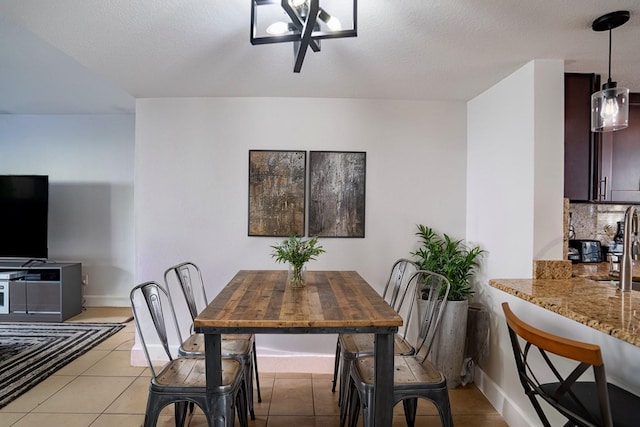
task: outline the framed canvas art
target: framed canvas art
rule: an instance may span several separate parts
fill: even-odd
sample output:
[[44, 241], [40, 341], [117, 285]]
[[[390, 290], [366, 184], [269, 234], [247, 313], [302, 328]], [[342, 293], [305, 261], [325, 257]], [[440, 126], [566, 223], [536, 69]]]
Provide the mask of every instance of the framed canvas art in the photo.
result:
[[365, 237], [365, 198], [366, 152], [349, 152], [311, 151], [309, 165], [309, 235], [321, 237]]
[[249, 150], [249, 191], [248, 236], [290, 236], [294, 234], [298, 236], [305, 236], [305, 194], [306, 172], [306, 151], [283, 151]]

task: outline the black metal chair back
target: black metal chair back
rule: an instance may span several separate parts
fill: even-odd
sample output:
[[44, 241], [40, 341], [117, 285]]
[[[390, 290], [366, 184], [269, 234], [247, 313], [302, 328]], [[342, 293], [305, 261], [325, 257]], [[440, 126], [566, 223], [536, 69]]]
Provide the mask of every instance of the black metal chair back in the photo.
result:
[[[418, 398], [427, 399], [434, 403], [439, 413], [442, 425], [448, 427], [453, 426], [446, 379], [428, 359], [432, 345], [445, 309], [451, 283], [443, 276], [426, 270], [418, 270], [409, 278], [413, 310], [418, 312], [419, 324], [414, 343], [415, 354], [403, 356], [398, 355], [394, 356], [394, 403], [402, 401], [407, 425], [414, 426]], [[349, 426], [356, 427], [361, 410], [363, 414], [363, 427], [373, 426], [374, 360], [371, 354], [363, 357], [357, 357], [351, 366], [349, 381], [349, 396], [344, 404], [347, 408], [341, 408], [341, 416], [340, 425], [343, 426], [346, 420], [345, 409], [349, 408]]]

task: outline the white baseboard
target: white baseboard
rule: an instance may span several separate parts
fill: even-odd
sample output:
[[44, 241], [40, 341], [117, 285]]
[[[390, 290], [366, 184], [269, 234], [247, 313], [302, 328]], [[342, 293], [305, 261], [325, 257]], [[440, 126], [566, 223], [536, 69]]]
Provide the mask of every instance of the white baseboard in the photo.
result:
[[478, 388], [485, 396], [496, 410], [500, 413], [510, 427], [529, 427], [541, 424], [538, 418], [532, 419], [514, 402], [505, 395], [503, 390], [480, 369], [476, 366], [474, 382]]
[[99, 296], [85, 295], [84, 298], [83, 307], [130, 307], [131, 303], [128, 297], [106, 296]]

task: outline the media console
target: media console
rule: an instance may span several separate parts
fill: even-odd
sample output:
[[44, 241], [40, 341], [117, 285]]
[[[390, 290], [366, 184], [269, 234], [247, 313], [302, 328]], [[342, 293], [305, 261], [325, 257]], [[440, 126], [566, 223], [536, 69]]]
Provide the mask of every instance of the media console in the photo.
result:
[[38, 263], [26, 266], [16, 262], [0, 262], [0, 273], [7, 272], [17, 272], [12, 279], [6, 278], [8, 274], [0, 274], [0, 281], [8, 285], [8, 295], [4, 295], [8, 303], [8, 313], [0, 315], [0, 322], [61, 322], [80, 313], [82, 309], [82, 272], [80, 263]]

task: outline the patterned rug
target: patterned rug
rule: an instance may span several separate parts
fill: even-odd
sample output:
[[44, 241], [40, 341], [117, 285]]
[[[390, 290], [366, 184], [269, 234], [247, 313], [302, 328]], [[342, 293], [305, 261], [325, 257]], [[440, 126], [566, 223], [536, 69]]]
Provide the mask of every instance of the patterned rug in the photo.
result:
[[0, 323], [0, 409], [70, 362], [86, 352], [125, 326], [120, 324], [74, 323]]

